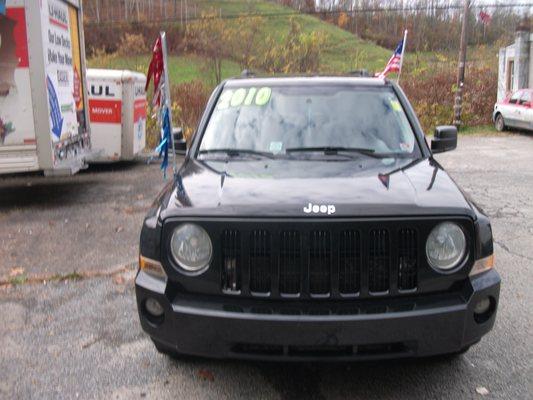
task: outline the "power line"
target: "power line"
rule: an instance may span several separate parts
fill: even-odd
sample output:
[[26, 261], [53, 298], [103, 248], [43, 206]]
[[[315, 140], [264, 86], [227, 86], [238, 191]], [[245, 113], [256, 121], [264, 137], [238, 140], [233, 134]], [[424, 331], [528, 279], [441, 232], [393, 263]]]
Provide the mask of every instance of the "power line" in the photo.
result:
[[[342, 13], [358, 14], [365, 13], [403, 12], [407, 13], [419, 11], [439, 11], [458, 10], [462, 9], [462, 5], [456, 4], [455, 5], [437, 6], [429, 7], [425, 6], [405, 7], [377, 7], [363, 8], [351, 10], [317, 10], [306, 12], [301, 12], [296, 10], [273, 12], [247, 12], [235, 14], [189, 17], [188, 21], [212, 19], [226, 19], [249, 18], [255, 17], [272, 18], [292, 16], [301, 15], [299, 16], [312, 15], [318, 16], [333, 15], [338, 15]], [[533, 3], [508, 3], [504, 4], [498, 3], [471, 5], [469, 9], [501, 9], [533, 7]], [[123, 23], [128, 24], [131, 22], [137, 22], [149, 25], [165, 23], [176, 23], [177, 19], [158, 19], [160, 20], [142, 21], [104, 21], [99, 23], [110, 23], [119, 24]], [[94, 22], [90, 22], [85, 25], [94, 25], [98, 23]]]

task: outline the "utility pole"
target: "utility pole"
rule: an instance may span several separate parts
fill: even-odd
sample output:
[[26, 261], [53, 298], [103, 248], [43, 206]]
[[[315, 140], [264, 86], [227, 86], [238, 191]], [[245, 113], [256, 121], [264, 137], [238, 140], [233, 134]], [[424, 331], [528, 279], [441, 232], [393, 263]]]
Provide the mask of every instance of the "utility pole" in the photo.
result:
[[466, 62], [467, 38], [468, 19], [470, 3], [470, 0], [464, 0], [464, 5], [462, 26], [461, 35], [459, 59], [457, 75], [456, 92], [454, 106], [454, 119], [453, 123], [458, 129], [462, 124], [461, 120], [462, 104], [464, 86]]

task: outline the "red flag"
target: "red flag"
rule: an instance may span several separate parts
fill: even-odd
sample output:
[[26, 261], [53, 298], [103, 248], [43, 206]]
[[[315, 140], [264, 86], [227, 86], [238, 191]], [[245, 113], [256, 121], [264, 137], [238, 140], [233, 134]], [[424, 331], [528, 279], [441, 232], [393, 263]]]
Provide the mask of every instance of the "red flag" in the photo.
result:
[[154, 44], [152, 58], [149, 67], [146, 84], [145, 90], [148, 90], [152, 77], [154, 82], [154, 96], [153, 103], [159, 106], [160, 104], [160, 85], [164, 70], [163, 55], [163, 51], [162, 46], [161, 37], [159, 36]]
[[483, 24], [488, 25], [491, 21], [492, 17], [487, 13], [483, 11], [480, 11], [479, 13], [479, 17]]

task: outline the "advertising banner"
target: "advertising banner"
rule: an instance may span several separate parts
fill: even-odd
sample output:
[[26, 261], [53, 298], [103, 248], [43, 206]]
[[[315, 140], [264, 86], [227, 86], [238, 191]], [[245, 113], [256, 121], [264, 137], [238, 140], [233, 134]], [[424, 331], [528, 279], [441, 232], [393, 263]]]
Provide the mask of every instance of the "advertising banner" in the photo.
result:
[[144, 79], [140, 81], [135, 80], [134, 85], [134, 101], [133, 124], [134, 130], [133, 153], [135, 154], [142, 150], [145, 146], [146, 138], [147, 104], [145, 86], [145, 81]]
[[88, 85], [89, 91], [89, 101], [90, 121], [93, 123], [97, 123], [122, 124], [122, 83], [119, 84], [110, 80], [100, 79], [95, 79], [94, 77], [89, 79]]
[[50, 133], [53, 142], [70, 138], [77, 135], [85, 130], [83, 92], [83, 83], [81, 79], [81, 56], [78, 25], [78, 17], [77, 10], [72, 6], [61, 0], [41, 0], [41, 18], [43, 33], [43, 43], [50, 123]]

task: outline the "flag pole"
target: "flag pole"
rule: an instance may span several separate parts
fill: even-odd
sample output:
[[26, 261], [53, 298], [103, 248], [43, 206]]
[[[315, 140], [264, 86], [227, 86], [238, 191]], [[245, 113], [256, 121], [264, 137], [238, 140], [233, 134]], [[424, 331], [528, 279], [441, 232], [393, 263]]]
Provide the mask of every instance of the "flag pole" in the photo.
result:
[[177, 172], [177, 161], [175, 153], [174, 140], [174, 135], [172, 125], [172, 105], [170, 91], [170, 84], [168, 72], [168, 68], [167, 57], [168, 53], [167, 46], [166, 34], [165, 30], [160, 32], [161, 39], [161, 43], [163, 58], [164, 81], [165, 99], [165, 106], [167, 107], [170, 125], [170, 146], [172, 154], [173, 164], [173, 168], [174, 176]]
[[400, 61], [400, 66], [397, 79], [397, 83], [399, 83], [400, 78], [402, 70], [403, 64], [404, 52], [405, 54], [407, 37], [408, 30], [406, 29], [404, 32], [404, 36], [403, 40], [402, 51]]

